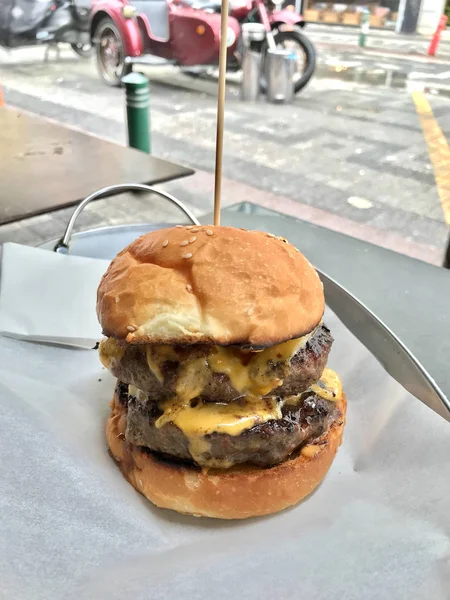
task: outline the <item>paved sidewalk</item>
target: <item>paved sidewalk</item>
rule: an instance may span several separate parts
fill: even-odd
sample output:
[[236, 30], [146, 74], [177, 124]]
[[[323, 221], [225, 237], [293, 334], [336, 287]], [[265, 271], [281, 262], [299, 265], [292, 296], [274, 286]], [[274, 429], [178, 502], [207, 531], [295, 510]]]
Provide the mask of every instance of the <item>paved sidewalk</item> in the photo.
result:
[[[389, 53], [404, 54], [410, 56], [426, 56], [430, 42], [432, 36], [427, 36], [416, 34], [407, 35], [403, 34], [398, 34], [391, 30], [371, 28], [367, 37], [365, 49], [382, 53]], [[316, 43], [337, 47], [358, 48], [359, 32], [359, 27], [307, 23], [304, 32]], [[435, 59], [450, 60], [450, 29], [444, 32]]]

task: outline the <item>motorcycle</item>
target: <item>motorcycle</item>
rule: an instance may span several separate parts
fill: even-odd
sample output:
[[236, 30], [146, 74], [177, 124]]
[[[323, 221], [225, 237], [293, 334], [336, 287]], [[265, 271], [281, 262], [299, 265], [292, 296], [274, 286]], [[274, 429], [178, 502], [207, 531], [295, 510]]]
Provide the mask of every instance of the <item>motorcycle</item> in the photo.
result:
[[[220, 40], [220, 15], [169, 0], [133, 0], [131, 5], [125, 0], [92, 0], [90, 29], [91, 39], [96, 48], [97, 62], [100, 75], [108, 85], [119, 86], [123, 76], [130, 72], [135, 64], [147, 64], [154, 65], [159, 58], [165, 63], [185, 67], [196, 65], [213, 65], [218, 63]], [[232, 61], [240, 31], [239, 22], [231, 16], [228, 23], [227, 38], [228, 57]]]
[[91, 56], [92, 48], [89, 32], [89, 22], [90, 0], [0, 0], [0, 46], [8, 49], [45, 44], [54, 46], [61, 42], [70, 44], [72, 48], [79, 56], [86, 57]]
[[[296, 94], [307, 85], [314, 73], [316, 62], [316, 53], [313, 44], [301, 31], [306, 24], [302, 16], [294, 11], [282, 8], [283, 0], [230, 0], [230, 15], [239, 22], [241, 26], [246, 23], [262, 23], [266, 31], [266, 38], [259, 49], [262, 54], [262, 63], [260, 85], [263, 93], [267, 86], [267, 78], [265, 74], [265, 57], [267, 50], [282, 47], [293, 51], [297, 56], [297, 68], [294, 77], [294, 88]], [[221, 13], [221, 0], [175, 0], [182, 3], [188, 3], [192, 6], [210, 12]], [[235, 62], [230, 64], [229, 69], [240, 69], [243, 52], [243, 44], [241, 35]]]

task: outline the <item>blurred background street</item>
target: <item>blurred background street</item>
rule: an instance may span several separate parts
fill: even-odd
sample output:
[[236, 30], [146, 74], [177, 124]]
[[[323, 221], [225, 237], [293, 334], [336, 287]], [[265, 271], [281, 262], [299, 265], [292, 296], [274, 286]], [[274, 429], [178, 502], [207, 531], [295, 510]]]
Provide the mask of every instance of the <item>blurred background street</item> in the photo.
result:
[[[446, 140], [450, 134], [450, 43], [444, 36], [437, 59], [426, 57], [429, 37], [395, 35], [392, 31], [372, 30], [365, 49], [357, 48], [358, 29], [312, 24], [305, 31], [318, 49], [317, 74], [290, 106], [259, 102], [253, 105], [239, 101], [239, 75], [230, 76], [227, 89], [224, 160], [224, 203], [228, 205], [245, 200], [298, 217], [440, 265], [448, 234], [449, 207], [443, 199], [444, 181], [437, 187], [429, 141], [423, 133], [424, 111], [441, 133], [438, 152], [448, 151]], [[63, 47], [59, 58], [53, 52], [45, 63], [43, 47], [6, 52], [0, 49], [0, 78], [6, 103], [103, 137], [125, 144], [124, 90], [109, 87], [100, 80], [94, 59], [80, 59]], [[151, 80], [151, 126], [153, 155], [196, 168], [195, 176], [163, 185], [200, 215], [212, 209], [217, 90], [215, 76], [192, 78], [172, 66], [139, 67]], [[109, 205], [109, 223], [131, 222], [150, 210], [145, 198], [135, 197], [130, 201], [118, 198], [93, 205], [83, 219], [84, 226], [96, 226], [104, 222], [104, 206]], [[21, 223], [9, 226], [16, 237], [21, 235]], [[40, 224], [58, 217], [58, 212], [53, 216], [38, 217]], [[50, 228], [39, 226], [43, 238]], [[66, 209], [58, 223], [59, 228], [67, 213]]]

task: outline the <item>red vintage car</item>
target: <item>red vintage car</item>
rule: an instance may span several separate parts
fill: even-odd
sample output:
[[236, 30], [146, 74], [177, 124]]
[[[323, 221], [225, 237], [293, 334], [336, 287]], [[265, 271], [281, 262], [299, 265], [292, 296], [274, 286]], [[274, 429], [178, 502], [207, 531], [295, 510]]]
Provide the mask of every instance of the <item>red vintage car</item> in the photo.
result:
[[[91, 36], [96, 48], [99, 71], [104, 81], [110, 85], [119, 85], [123, 76], [132, 70], [133, 64], [140, 63], [155, 64], [155, 56], [182, 67], [212, 66], [218, 63], [220, 39], [220, 0], [133, 0], [131, 4], [126, 0], [93, 0], [91, 14]], [[271, 0], [231, 0], [230, 14], [228, 19], [227, 42], [230, 68], [239, 68], [242, 55], [241, 23], [250, 22], [261, 22], [266, 30], [266, 37], [260, 49], [263, 54], [269, 48], [284, 46], [298, 53], [298, 71], [294, 77], [295, 92], [303, 88], [312, 76], [315, 66], [315, 52], [312, 44], [300, 30], [305, 24], [301, 16], [290, 10], [282, 9]], [[261, 83], [264, 89], [264, 72]]]
[[[208, 12], [168, 0], [135, 0], [132, 5], [125, 0], [92, 0], [91, 33], [93, 41], [96, 45], [99, 71], [105, 82], [111, 85], [120, 85], [121, 78], [132, 69], [134, 63], [154, 63], [154, 57], [159, 57], [179, 66], [207, 65], [218, 63], [220, 39], [220, 15]], [[239, 24], [235, 18], [229, 18], [227, 39], [230, 55], [233, 55], [240, 32]]]

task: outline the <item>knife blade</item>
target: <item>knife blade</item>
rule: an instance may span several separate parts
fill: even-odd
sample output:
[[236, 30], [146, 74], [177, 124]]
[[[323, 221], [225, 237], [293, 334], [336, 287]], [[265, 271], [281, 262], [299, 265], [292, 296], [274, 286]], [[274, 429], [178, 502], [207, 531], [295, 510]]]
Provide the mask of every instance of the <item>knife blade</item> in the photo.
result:
[[409, 392], [445, 419], [450, 422], [450, 401], [423, 366], [394, 333], [368, 308], [347, 290], [320, 270], [316, 268], [323, 283], [326, 302], [344, 324], [362, 343], [369, 350], [388, 373]]

